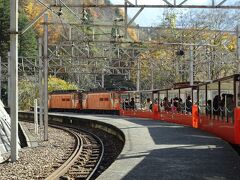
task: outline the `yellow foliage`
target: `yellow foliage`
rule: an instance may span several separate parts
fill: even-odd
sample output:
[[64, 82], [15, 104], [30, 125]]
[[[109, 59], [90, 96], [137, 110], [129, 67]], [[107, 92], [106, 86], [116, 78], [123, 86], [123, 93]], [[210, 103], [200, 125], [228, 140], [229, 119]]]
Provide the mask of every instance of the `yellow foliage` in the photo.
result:
[[48, 80], [48, 91], [51, 92], [55, 90], [76, 90], [78, 89], [76, 85], [71, 83], [69, 83], [61, 79], [54, 77], [49, 77]]
[[128, 33], [132, 40], [133, 39], [135, 42], [138, 41], [138, 38], [135, 30], [133, 29], [128, 29]]
[[[29, 20], [30, 21], [34, 20], [45, 8], [38, 3], [32, 0], [29, 0], [25, 5], [24, 9]], [[60, 32], [62, 31], [62, 27], [54, 28], [50, 26], [49, 27], [49, 37], [51, 37], [48, 41], [52, 43], [58, 41], [60, 37]], [[41, 38], [42, 35], [43, 37], [43, 27], [42, 23], [44, 22], [44, 17], [42, 17], [35, 23], [34, 27]], [[48, 16], [48, 20], [52, 22], [53, 16], [51, 12], [47, 12]]]

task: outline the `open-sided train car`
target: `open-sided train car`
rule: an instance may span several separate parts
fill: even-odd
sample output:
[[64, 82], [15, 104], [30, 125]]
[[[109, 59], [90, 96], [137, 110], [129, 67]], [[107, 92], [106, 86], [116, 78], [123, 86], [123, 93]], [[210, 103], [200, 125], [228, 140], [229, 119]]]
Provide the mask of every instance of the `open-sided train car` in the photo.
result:
[[[127, 108], [123, 106], [120, 111], [122, 115], [136, 117], [149, 118], [187, 125], [207, 131], [216, 135], [234, 144], [240, 144], [240, 74], [237, 74], [209, 82], [198, 84], [194, 86], [190, 86], [174, 87], [170, 89], [158, 90], [150, 91], [128, 92], [122, 95], [125, 100], [134, 97], [136, 100], [136, 104], [141, 103], [133, 108]], [[146, 97], [149, 98], [152, 103], [152, 108], [144, 108], [147, 104]], [[121, 103], [125, 105], [125, 102]]]

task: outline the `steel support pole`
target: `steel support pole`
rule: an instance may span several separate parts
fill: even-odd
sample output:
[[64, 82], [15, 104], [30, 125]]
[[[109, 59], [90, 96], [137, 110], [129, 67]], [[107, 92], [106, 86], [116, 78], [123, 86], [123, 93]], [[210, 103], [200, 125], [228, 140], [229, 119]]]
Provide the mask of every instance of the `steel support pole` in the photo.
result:
[[1, 66], [2, 68], [1, 63], [1, 55], [0, 58], [0, 101], [2, 98], [2, 92], [1, 94], [2, 88], [1, 84], [2, 80], [2, 71]]
[[38, 111], [37, 104], [38, 106], [37, 101], [37, 99], [35, 99], [34, 102], [34, 120], [35, 130], [35, 134], [38, 134]]
[[193, 46], [190, 46], [189, 59], [190, 63], [189, 61], [189, 76], [190, 86], [192, 86], [194, 82], [193, 81]]
[[8, 98], [7, 105], [10, 109], [11, 99], [11, 91], [10, 93], [11, 87], [11, 63], [10, 56], [10, 52], [8, 52], [8, 89], [7, 87], [8, 93]]
[[104, 83], [105, 79], [104, 71], [102, 71], [102, 83], [101, 84], [103, 89], [104, 87], [104, 85], [105, 81]]
[[237, 26], [237, 56], [238, 68], [237, 66], [238, 70], [237, 68], [237, 73], [240, 73], [240, 27], [238, 24]]
[[72, 39], [72, 27], [69, 27], [69, 41], [73, 40]]
[[42, 38], [39, 38], [38, 43], [39, 41], [39, 50], [38, 48], [39, 54], [39, 117], [40, 129], [43, 129], [43, 96], [44, 98], [43, 91], [43, 68], [42, 57], [43, 59], [42, 50]]
[[48, 139], [48, 51], [48, 28], [47, 24], [48, 20], [48, 16], [46, 13], [44, 16], [44, 23], [45, 21], [44, 28], [44, 141], [47, 141]]
[[137, 63], [137, 91], [141, 90], [140, 89], [140, 62], [138, 58]]
[[153, 60], [151, 60], [151, 90], [155, 89], [154, 88], [154, 71]]
[[11, 75], [11, 102], [10, 106], [11, 128], [11, 161], [14, 162], [19, 159], [18, 158], [18, 0], [10, 0], [10, 50], [11, 58], [10, 56], [11, 62], [11, 71], [10, 69]]
[[125, 0], [124, 6], [125, 4], [124, 11], [124, 21], [125, 31], [124, 29], [125, 33], [124, 31], [124, 37], [127, 38], [127, 30], [128, 26], [127, 28], [128, 24], [128, 19], [127, 6], [127, 0]]

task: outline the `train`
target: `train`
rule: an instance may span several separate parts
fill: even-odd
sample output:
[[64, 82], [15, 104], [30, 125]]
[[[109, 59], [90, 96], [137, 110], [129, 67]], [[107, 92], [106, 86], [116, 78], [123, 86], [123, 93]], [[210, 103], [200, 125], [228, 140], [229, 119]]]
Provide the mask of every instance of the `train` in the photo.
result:
[[[192, 85], [185, 83], [179, 84], [168, 89], [143, 90], [141, 91], [104, 91], [98, 92], [68, 91], [62, 92], [58, 91], [49, 94], [49, 109], [54, 111], [59, 110], [65, 111], [74, 110], [78, 112], [109, 113], [123, 116], [161, 120], [193, 127], [209, 132], [233, 144], [240, 144], [240, 74], [235, 74], [233, 75], [207, 82], [199, 82]], [[130, 106], [130, 100], [134, 102]]]
[[120, 91], [102, 91], [86, 92], [75, 90], [65, 90], [60, 91], [54, 91], [50, 93], [49, 92], [48, 105], [49, 111], [72, 111], [82, 113], [92, 113], [113, 114], [119, 114], [120, 106]]

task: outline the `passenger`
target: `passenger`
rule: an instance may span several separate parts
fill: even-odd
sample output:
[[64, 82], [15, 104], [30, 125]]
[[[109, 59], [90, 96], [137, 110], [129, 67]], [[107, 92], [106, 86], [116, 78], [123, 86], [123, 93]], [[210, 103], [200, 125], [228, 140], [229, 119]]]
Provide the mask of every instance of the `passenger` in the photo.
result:
[[221, 99], [219, 95], [216, 95], [213, 100], [213, 115], [215, 115], [219, 116], [220, 114], [220, 109]]
[[147, 101], [145, 105], [145, 109], [149, 111], [153, 110], [152, 109], [152, 102], [149, 97], [148, 99], [147, 97]]
[[232, 94], [228, 94], [227, 96], [226, 105], [227, 115], [228, 119], [229, 119], [233, 117], [234, 103], [234, 99]]
[[178, 112], [184, 113], [183, 112], [185, 108], [185, 106], [182, 99], [180, 97], [179, 99], [179, 108]]
[[222, 119], [225, 117], [225, 95], [227, 94], [222, 94], [222, 98], [220, 102], [220, 108]]
[[212, 105], [212, 101], [211, 100], [207, 100], [206, 113], [206, 114], [211, 116]]
[[191, 98], [189, 95], [186, 100], [186, 109], [187, 113], [192, 113], [192, 103]]
[[179, 104], [178, 99], [176, 96], [173, 100], [172, 112], [177, 112]]
[[129, 104], [129, 108], [134, 110], [135, 108], [135, 103], [134, 98], [131, 98], [131, 100]]
[[123, 104], [123, 109], [128, 109], [129, 108], [129, 104], [128, 99], [125, 99], [124, 103]]
[[167, 97], [165, 97], [163, 101], [163, 106], [165, 111], [170, 111], [171, 109], [171, 104], [169, 102]]

